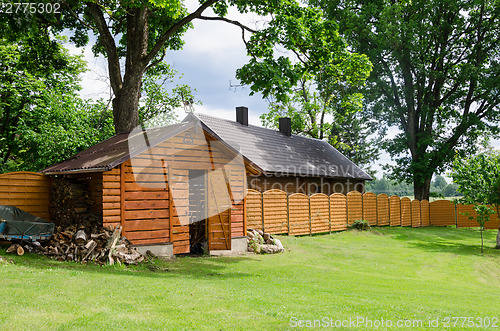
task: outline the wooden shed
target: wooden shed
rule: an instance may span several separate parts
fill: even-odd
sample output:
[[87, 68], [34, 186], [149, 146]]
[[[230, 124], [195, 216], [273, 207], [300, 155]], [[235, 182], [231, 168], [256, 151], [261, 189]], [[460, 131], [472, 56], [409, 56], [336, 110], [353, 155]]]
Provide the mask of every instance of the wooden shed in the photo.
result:
[[248, 125], [248, 108], [236, 107], [236, 122], [199, 114], [189, 114], [181, 123], [165, 127], [145, 130], [140, 129], [127, 134], [119, 134], [43, 171], [48, 176], [61, 176], [85, 183], [93, 211], [102, 215], [103, 224], [111, 226], [122, 225], [126, 237], [135, 245], [165, 255], [188, 253], [194, 245], [203, 242], [210, 253], [215, 254], [222, 251], [241, 252], [246, 251], [246, 221], [245, 195], [248, 188], [263, 192], [269, 189], [279, 189], [289, 193], [346, 193], [353, 190], [364, 191], [364, 181], [372, 178], [325, 141], [292, 135], [289, 119], [280, 119], [280, 131]]
[[193, 115], [189, 115], [182, 123], [161, 128], [134, 131], [129, 134], [119, 134], [74, 156], [67, 160], [43, 170], [44, 174], [51, 176], [62, 176], [85, 182], [94, 212], [102, 214], [103, 225], [108, 226], [122, 225], [125, 237], [143, 250], [151, 250], [161, 255], [189, 253], [196, 239], [198, 243], [203, 241], [211, 254], [220, 251], [246, 251], [244, 193], [246, 185], [246, 171], [253, 171], [237, 151], [218, 137]]

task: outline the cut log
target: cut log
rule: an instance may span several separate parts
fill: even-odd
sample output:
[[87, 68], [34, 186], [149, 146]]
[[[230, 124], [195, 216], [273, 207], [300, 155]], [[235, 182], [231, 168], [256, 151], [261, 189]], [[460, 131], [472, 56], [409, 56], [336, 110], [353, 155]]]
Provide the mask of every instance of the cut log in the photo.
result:
[[87, 240], [87, 236], [84, 230], [79, 230], [75, 235], [75, 240], [74, 240], [77, 245], [83, 245], [85, 244]]
[[13, 254], [20, 256], [24, 255], [24, 251], [25, 252], [22, 246], [18, 244], [12, 244], [6, 251], [6, 253]]

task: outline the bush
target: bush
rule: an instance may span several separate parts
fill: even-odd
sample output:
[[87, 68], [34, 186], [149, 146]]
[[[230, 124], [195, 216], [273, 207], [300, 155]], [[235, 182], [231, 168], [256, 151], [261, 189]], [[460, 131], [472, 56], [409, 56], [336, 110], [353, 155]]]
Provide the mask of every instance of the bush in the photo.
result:
[[356, 229], [360, 231], [365, 231], [370, 229], [370, 225], [368, 221], [364, 220], [357, 220], [353, 222], [353, 224], [349, 226], [352, 229]]

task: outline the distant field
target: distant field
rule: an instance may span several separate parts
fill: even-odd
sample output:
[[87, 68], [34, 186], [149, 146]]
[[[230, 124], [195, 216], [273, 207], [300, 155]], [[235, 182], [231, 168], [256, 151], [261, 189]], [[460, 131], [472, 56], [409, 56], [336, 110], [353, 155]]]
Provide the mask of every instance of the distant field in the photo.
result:
[[[83, 330], [118, 330], [285, 330], [302, 321], [326, 318], [330, 321], [384, 321], [413, 323], [411, 328], [393, 327], [389, 330], [445, 329], [446, 319], [453, 316], [498, 319], [500, 308], [500, 251], [493, 249], [496, 231], [485, 231], [485, 253], [481, 255], [479, 231], [474, 229], [381, 227], [369, 232], [348, 231], [325, 235], [298, 237], [278, 236], [287, 249], [286, 253], [268, 256], [179, 258], [136, 267], [102, 267], [54, 261], [40, 256], [7, 257], [14, 263], [0, 263], [0, 330]], [[439, 328], [429, 328], [429, 320], [439, 322]], [[465, 329], [458, 325], [448, 324], [450, 330]], [[365, 323], [350, 329], [370, 329]], [[1, 249], [0, 255], [6, 257], [5, 249]]]
[[[432, 202], [438, 200], [448, 200], [453, 201], [454, 199], [458, 199], [457, 200], [461, 198], [462, 197], [448, 197], [440, 198], [430, 197], [429, 200], [429, 202]], [[414, 196], [405, 196], [408, 198], [412, 200], [414, 199]]]

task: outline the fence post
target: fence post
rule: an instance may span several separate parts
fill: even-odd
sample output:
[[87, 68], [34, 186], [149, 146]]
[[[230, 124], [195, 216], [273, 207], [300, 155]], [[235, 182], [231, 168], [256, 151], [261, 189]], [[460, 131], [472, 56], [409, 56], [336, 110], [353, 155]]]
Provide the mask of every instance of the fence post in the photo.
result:
[[306, 196], [308, 197], [308, 203], [309, 209], [308, 207], [309, 213], [309, 224], [310, 232], [310, 236], [312, 236], [312, 226], [311, 211], [311, 207], [310, 196]]
[[454, 203], [455, 219], [455, 224], [456, 228], [458, 228], [458, 224], [457, 209], [457, 205], [458, 204]]
[[264, 211], [264, 196], [262, 192], [261, 193], [261, 207], [262, 223], [262, 231], [265, 232], [265, 228]]
[[350, 227], [349, 226], [349, 216], [348, 211], [349, 213], [348, 207], [348, 203], [347, 194], [345, 194], [346, 199], [345, 200], [346, 219], [346, 228]]

